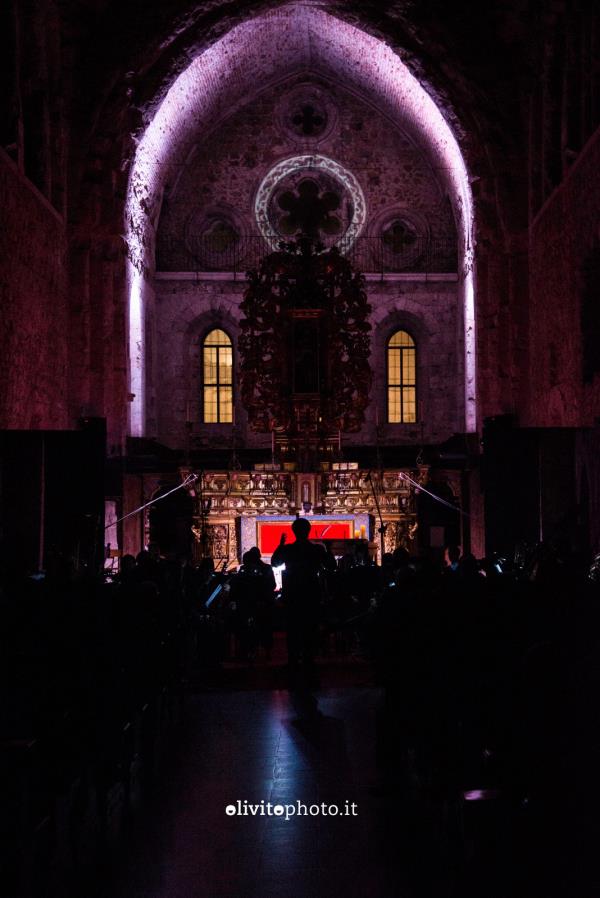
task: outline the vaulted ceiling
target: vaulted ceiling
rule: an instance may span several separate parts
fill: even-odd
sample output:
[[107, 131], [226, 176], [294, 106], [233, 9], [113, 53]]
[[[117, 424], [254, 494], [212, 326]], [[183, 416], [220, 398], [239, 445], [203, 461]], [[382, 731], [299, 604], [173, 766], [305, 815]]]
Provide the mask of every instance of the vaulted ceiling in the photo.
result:
[[[350, 81], [361, 93], [373, 89], [370, 59], [349, 69], [332, 49], [332, 33], [308, 25], [324, 12], [329, 23], [336, 19], [384, 42], [418, 78], [452, 127], [474, 177], [491, 180], [486, 189], [493, 204], [507, 190], [512, 197], [500, 214], [522, 222], [526, 205], [518, 181], [524, 177], [522, 155], [527, 135], [526, 102], [536, 57], [536, 22], [553, 17], [540, 2], [494, 0], [475, 6], [467, 0], [449, 4], [441, 0], [427, 0], [384, 3], [335, 0], [296, 3], [293, 17], [285, 3], [212, 0], [201, 4], [182, 0], [148, 4], [142, 0], [120, 3], [104, 0], [64, 3], [74, 67], [72, 103], [81, 123], [82, 139], [73, 159], [83, 172], [93, 159], [125, 171], [140, 138], [177, 77], [221, 38], [225, 49], [230, 31], [238, 26], [250, 44], [242, 65], [231, 43], [218, 105], [204, 104], [206, 126], [223, 114], [223, 103], [237, 102], [270, 78], [299, 66], [316, 65]], [[291, 18], [283, 40], [276, 44], [269, 37], [269, 20]]]
[[216, 127], [223, 117], [264, 89], [295, 72], [318, 72], [368, 100], [410, 135], [425, 155], [445, 186], [454, 206], [457, 223], [462, 219], [467, 243], [471, 214], [471, 202], [465, 166], [457, 140], [457, 135], [431, 97], [393, 51], [382, 41], [310, 4], [290, 3], [239, 24], [192, 60], [172, 84], [140, 136], [130, 187], [129, 226], [135, 231], [144, 227], [143, 221], [155, 218], [164, 189], [175, 181], [195, 142]]

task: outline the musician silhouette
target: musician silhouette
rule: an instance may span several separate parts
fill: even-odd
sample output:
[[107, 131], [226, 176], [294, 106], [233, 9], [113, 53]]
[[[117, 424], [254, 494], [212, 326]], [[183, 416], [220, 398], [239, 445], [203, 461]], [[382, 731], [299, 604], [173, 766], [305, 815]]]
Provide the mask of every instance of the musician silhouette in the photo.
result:
[[286, 609], [287, 627], [288, 664], [292, 683], [302, 680], [306, 686], [316, 683], [315, 670], [315, 657], [317, 649], [323, 574], [329, 570], [335, 570], [335, 560], [322, 545], [309, 541], [311, 523], [305, 518], [297, 518], [292, 525], [295, 542], [286, 546], [286, 537], [283, 533], [279, 545], [273, 554], [271, 562], [274, 567], [286, 565], [282, 575], [283, 595]]

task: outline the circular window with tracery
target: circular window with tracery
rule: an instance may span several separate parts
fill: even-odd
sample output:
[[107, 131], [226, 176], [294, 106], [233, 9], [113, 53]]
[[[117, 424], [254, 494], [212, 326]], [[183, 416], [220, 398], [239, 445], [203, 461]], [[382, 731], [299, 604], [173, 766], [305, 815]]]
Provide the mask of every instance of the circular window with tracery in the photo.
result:
[[190, 216], [186, 223], [184, 237], [186, 249], [197, 266], [204, 270], [228, 270], [243, 263], [244, 255], [247, 250], [246, 242], [243, 238], [243, 224], [237, 215], [230, 209], [212, 210], [197, 209]]
[[338, 117], [337, 109], [330, 94], [315, 84], [302, 83], [282, 96], [277, 106], [275, 115], [283, 132], [295, 142], [302, 146], [318, 144], [329, 138], [337, 125]]
[[387, 270], [396, 271], [406, 270], [412, 265], [417, 264], [427, 249], [428, 241], [428, 228], [426, 220], [417, 212], [407, 210], [403, 208], [388, 208], [373, 219], [370, 224], [371, 236], [377, 238], [373, 245], [378, 257], [379, 264], [383, 264]]
[[304, 154], [292, 157], [282, 161], [273, 167], [263, 180], [256, 195], [255, 214], [259, 230], [272, 249], [276, 249], [281, 240], [290, 240], [305, 234], [327, 246], [337, 245], [343, 253], [350, 248], [363, 228], [366, 217], [366, 206], [363, 192], [355, 176], [337, 162], [325, 156]]

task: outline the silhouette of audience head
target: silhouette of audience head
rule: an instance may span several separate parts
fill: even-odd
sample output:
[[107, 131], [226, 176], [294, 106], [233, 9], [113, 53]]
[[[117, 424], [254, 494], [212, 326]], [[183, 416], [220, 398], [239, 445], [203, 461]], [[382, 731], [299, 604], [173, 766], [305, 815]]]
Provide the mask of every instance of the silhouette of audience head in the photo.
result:
[[456, 545], [448, 545], [446, 549], [446, 554], [447, 560], [450, 565], [454, 565], [458, 563], [461, 556], [460, 547]]
[[307, 540], [311, 529], [311, 523], [305, 518], [297, 518], [292, 524], [292, 530], [297, 541], [302, 541]]
[[126, 554], [121, 557], [120, 571], [122, 578], [126, 579], [130, 577], [134, 574], [136, 566], [136, 561], [135, 557], [131, 554]]
[[244, 555], [244, 559], [245, 563], [255, 564], [259, 562], [261, 558], [261, 553], [258, 547], [254, 546], [249, 549]]
[[447, 569], [451, 571], [458, 571], [458, 564], [460, 560], [460, 546], [446, 546], [446, 550], [444, 553], [444, 561]]
[[361, 542], [356, 544], [354, 548], [354, 552], [355, 564], [363, 566], [370, 563], [369, 551], [368, 546]]
[[460, 559], [459, 566], [459, 571], [463, 578], [474, 579], [478, 579], [480, 575], [480, 567], [478, 561], [472, 553], [467, 553]]
[[394, 568], [401, 568], [406, 566], [411, 562], [410, 554], [406, 548], [399, 546], [394, 551], [391, 557]]

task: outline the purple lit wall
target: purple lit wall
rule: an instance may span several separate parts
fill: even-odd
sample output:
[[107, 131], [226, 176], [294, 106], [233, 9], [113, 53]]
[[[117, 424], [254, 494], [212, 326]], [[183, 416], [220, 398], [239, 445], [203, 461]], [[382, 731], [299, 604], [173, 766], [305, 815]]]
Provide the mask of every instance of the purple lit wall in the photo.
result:
[[471, 192], [463, 157], [453, 132], [434, 101], [393, 51], [375, 38], [315, 8], [291, 4], [236, 27], [186, 67], [172, 85], [140, 138], [130, 177], [126, 221], [129, 256], [129, 328], [131, 408], [130, 433], [135, 436], [145, 435], [148, 396], [146, 373], [150, 351], [146, 336], [146, 319], [153, 314], [152, 276], [154, 271], [155, 230], [164, 191], [174, 184], [199, 135], [215, 127], [225, 116], [248, 99], [248, 84], [256, 85], [255, 94], [293, 72], [310, 69], [340, 81], [359, 94], [375, 98], [379, 108], [409, 134], [440, 175], [452, 203], [459, 239], [460, 276], [459, 285], [463, 315], [465, 366], [465, 431], [476, 430], [476, 365]]

